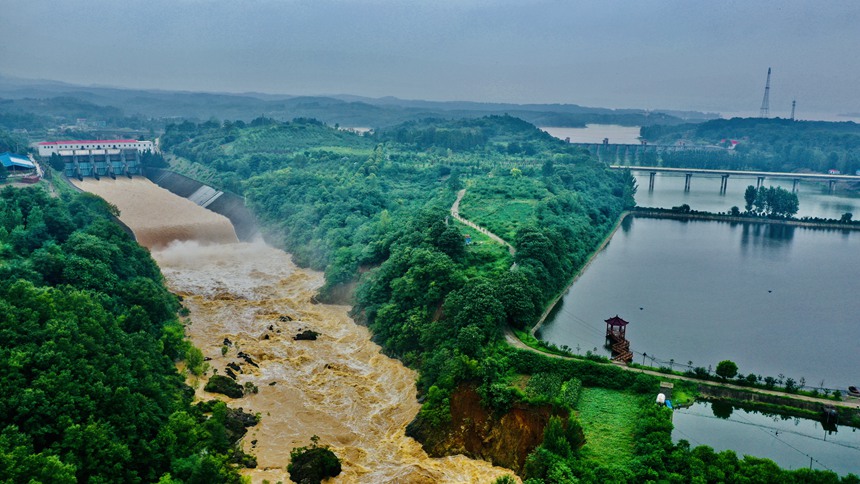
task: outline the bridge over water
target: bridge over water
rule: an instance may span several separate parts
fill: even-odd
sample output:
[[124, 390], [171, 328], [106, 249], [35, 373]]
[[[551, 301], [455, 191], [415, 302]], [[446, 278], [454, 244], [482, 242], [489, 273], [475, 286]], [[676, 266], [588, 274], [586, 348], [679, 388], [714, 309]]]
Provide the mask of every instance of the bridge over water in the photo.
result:
[[610, 165], [610, 169], [619, 170], [629, 170], [649, 173], [649, 191], [653, 191], [656, 173], [676, 173], [685, 175], [685, 192], [689, 192], [693, 174], [717, 176], [722, 177], [720, 193], [726, 193], [728, 180], [731, 175], [739, 176], [756, 177], [757, 181], [756, 188], [760, 187], [766, 178], [780, 178], [793, 180], [792, 191], [796, 191], [799, 180], [808, 180], [828, 182], [831, 192], [836, 183], [841, 181], [850, 182], [860, 182], [860, 176], [852, 175], [811, 173], [798, 173], [759, 171], [725, 170], [688, 168], [653, 167], [643, 166], [621, 165]]
[[581, 143], [573, 142], [569, 144], [584, 148], [594, 155], [601, 161], [620, 164], [635, 163], [642, 163], [646, 153], [703, 152], [729, 151], [726, 147], [716, 145], [656, 144], [639, 143], [635, 144], [625, 143]]

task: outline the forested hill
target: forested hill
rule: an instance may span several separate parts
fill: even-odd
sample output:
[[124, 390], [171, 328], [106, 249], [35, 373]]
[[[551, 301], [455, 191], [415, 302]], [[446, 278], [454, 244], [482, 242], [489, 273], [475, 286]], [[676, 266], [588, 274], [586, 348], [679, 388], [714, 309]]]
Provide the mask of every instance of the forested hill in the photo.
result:
[[202, 364], [203, 356], [183, 339], [183, 329], [176, 316], [178, 300], [164, 288], [160, 272], [146, 250], [135, 243], [110, 217], [116, 211], [93, 195], [79, 194], [66, 199], [51, 198], [41, 188], [7, 189], [0, 191], [0, 415], [0, 482], [62, 483], [83, 482], [239, 482], [239, 476], [230, 462], [244, 457], [232, 444], [244, 432], [224, 403], [191, 405], [193, 393], [178, 373], [173, 361], [187, 357], [190, 368]]
[[[354, 317], [367, 323], [384, 350], [419, 371], [418, 389], [424, 405], [407, 431], [435, 455], [462, 453], [514, 469], [530, 483], [670, 482], [840, 482], [836, 474], [817, 471], [783, 471], [769, 460], [737, 457], [733, 452], [673, 443], [670, 411], [653, 405], [657, 379], [596, 362], [600, 356], [561, 360], [510, 347], [502, 336], [506, 328], [527, 328], [537, 319], [549, 301], [564, 288], [612, 228], [625, 206], [633, 205], [634, 182], [628, 173], [610, 171], [586, 152], [550, 137], [521, 120], [502, 115], [470, 120], [412, 122], [363, 137], [308, 121], [281, 123], [262, 119], [250, 124], [219, 123], [169, 126], [164, 146], [175, 154], [174, 167], [243, 193], [272, 239], [294, 254], [296, 262], [326, 270], [323, 298], [343, 297], [355, 280]], [[449, 218], [449, 208], [462, 188], [461, 215], [501, 235], [516, 247], [515, 256], [478, 231]], [[852, 475], [841, 482], [858, 483]]]
[[516, 117], [501, 115], [476, 119], [452, 120], [428, 119], [409, 122], [393, 127], [380, 130], [376, 133], [376, 139], [381, 142], [390, 141], [404, 145], [404, 148], [411, 148], [423, 151], [432, 148], [448, 149], [455, 151], [489, 150], [511, 155], [530, 156], [547, 153], [565, 153], [577, 155], [582, 153], [577, 147], [561, 142], [547, 133], [536, 129], [534, 125]]
[[[440, 223], [455, 194], [467, 179], [477, 182], [494, 177], [509, 188], [534, 184], [553, 187], [555, 194], [544, 189], [532, 203], [544, 202], [555, 211], [564, 209], [558, 203], [576, 203], [580, 208], [567, 216], [573, 221], [577, 213], [591, 214], [604, 230], [626, 203], [632, 203], [631, 187], [623, 187], [623, 180], [592, 160], [586, 152], [554, 138], [523, 121], [506, 115], [467, 120], [414, 122], [363, 136], [338, 130], [309, 119], [283, 123], [261, 118], [247, 125], [237, 122], [171, 125], [162, 140], [162, 147], [179, 157], [174, 167], [207, 182], [244, 194], [250, 205], [301, 263], [330, 271], [329, 283], [340, 283], [352, 277], [360, 265], [381, 263], [387, 255], [391, 227], [401, 227], [423, 209], [432, 210]], [[571, 192], [574, 185], [580, 186], [594, 197]], [[532, 221], [537, 224], [541, 218], [533, 215]]]
[[793, 172], [798, 171], [826, 172], [833, 168], [845, 174], [853, 174], [860, 169], [860, 124], [851, 122], [799, 121], [775, 118], [735, 118], [713, 120], [698, 124], [689, 124], [674, 126], [643, 126], [640, 134], [652, 144], [672, 144], [677, 143], [730, 146], [730, 140], [739, 142], [733, 150], [690, 157], [685, 154], [682, 160], [675, 157], [664, 161], [666, 166], [675, 166], [681, 163], [693, 164], [697, 167], [740, 169]]

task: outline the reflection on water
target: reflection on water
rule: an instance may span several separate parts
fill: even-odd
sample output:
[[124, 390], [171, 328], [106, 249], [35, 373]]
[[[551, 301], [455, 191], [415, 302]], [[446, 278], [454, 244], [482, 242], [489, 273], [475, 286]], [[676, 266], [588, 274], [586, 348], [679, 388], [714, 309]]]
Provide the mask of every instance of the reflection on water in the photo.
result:
[[717, 452], [731, 448], [740, 456], [749, 455], [771, 459], [783, 467], [793, 469], [811, 466], [815, 469], [832, 470], [840, 474], [860, 473], [860, 431], [854, 428], [841, 426], [835, 431], [827, 431], [819, 421], [768, 414], [745, 410], [722, 402], [697, 402], [693, 406], [676, 410], [673, 419], [674, 425], [673, 438], [676, 442], [682, 439], [689, 441], [693, 445], [709, 445]]
[[[417, 442], [405, 436], [404, 429], [419, 411], [415, 386], [416, 374], [398, 361], [383, 355], [366, 328], [356, 325], [347, 314], [349, 307], [312, 303], [312, 297], [323, 282], [323, 273], [296, 268], [288, 254], [259, 242], [254, 244], [223, 241], [224, 234], [233, 231], [228, 221], [143, 179], [113, 184], [110, 180], [86, 181], [81, 185], [120, 207], [122, 220], [149, 244], [171, 290], [183, 296], [191, 321], [186, 330], [194, 345], [201, 349], [213, 368], [223, 375], [228, 364], [239, 364], [238, 382], [255, 384], [260, 392], [235, 400], [220, 396], [231, 404], [262, 415], [261, 423], [251, 429], [243, 442], [245, 450], [257, 455], [259, 468], [243, 471], [255, 481], [289, 481], [286, 469], [291, 448], [309, 444], [311, 435], [317, 435], [343, 459], [343, 472], [336, 482], [366, 482], [453, 483], [490, 482], [509, 471], [460, 456], [437, 459], [429, 458]], [[293, 336], [308, 328], [321, 334], [316, 341], [294, 341]], [[250, 356], [257, 366], [253, 366], [238, 356], [239, 350]], [[197, 386], [198, 398], [215, 398]], [[175, 242], [177, 234], [190, 237]], [[222, 355], [226, 337], [231, 342]]]
[[[736, 205], [742, 212], [745, 204], [744, 193], [748, 186], [757, 184], [757, 178], [733, 175], [729, 178], [726, 193], [720, 194], [721, 177], [695, 174], [691, 180], [691, 188], [689, 192], [684, 192], [685, 178], [684, 173], [659, 173], [655, 176], [654, 191], [649, 191], [649, 172], [633, 171], [638, 188], [635, 198], [637, 205], [644, 207], [669, 208], [687, 203], [693, 210], [713, 212], [726, 212]], [[839, 219], [844, 213], [849, 212], [860, 215], [860, 193], [841, 190], [831, 194], [826, 183], [803, 181], [798, 184], [797, 191], [799, 202], [799, 209], [797, 217], [815, 217]], [[792, 179], [767, 178], [764, 182], [765, 186], [777, 186], [790, 191], [794, 188]]]
[[639, 362], [645, 352], [654, 366], [687, 365], [710, 367], [727, 358], [736, 362], [743, 374], [753, 373], [765, 376], [787, 375], [797, 381], [803, 376], [809, 385], [845, 390], [858, 379], [856, 360], [844, 356], [854, 354], [860, 334], [855, 315], [860, 314], [860, 298], [856, 297], [856, 267], [860, 266], [860, 232], [843, 233], [788, 226], [689, 220], [635, 218], [626, 222], [576, 282], [542, 328], [542, 337], [553, 343], [584, 351], [598, 347], [602, 353], [606, 327], [602, 321], [617, 314], [630, 322], [626, 333]]

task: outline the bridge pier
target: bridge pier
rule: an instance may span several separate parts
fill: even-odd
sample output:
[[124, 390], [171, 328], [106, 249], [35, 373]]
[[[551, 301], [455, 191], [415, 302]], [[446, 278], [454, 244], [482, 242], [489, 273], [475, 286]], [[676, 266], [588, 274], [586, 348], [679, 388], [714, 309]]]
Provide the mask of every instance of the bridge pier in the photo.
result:
[[721, 195], [725, 195], [727, 190], [727, 183], [729, 176], [728, 174], [725, 174], [721, 175], [721, 180], [720, 193]]
[[757, 179], [757, 183], [756, 187], [757, 189], [761, 187], [764, 181], [765, 177], [763, 176], [758, 176]]
[[830, 181], [829, 179], [829, 193], [833, 193], [836, 181], [836, 180], [831, 179]]
[[653, 192], [654, 188], [656, 172], [651, 171], [653, 172], [650, 172], [649, 181], [649, 192]]
[[690, 190], [691, 183], [692, 173], [686, 173], [685, 176], [685, 185], [684, 192], [689, 192]]
[[799, 184], [799, 179], [797, 178], [796, 177], [793, 181], [792, 192], [795, 193], [797, 192], [798, 182]]

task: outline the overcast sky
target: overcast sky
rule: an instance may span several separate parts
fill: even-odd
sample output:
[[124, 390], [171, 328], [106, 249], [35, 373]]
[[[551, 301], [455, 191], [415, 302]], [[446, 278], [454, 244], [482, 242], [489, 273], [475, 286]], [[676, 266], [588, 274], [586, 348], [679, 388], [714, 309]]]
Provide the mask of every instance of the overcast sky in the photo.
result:
[[770, 114], [788, 117], [792, 99], [797, 99], [799, 113], [831, 114], [860, 111], [860, 3], [856, 1], [597, 0], [586, 2], [566, 0], [433, 0], [0, 0], [0, 75], [141, 88], [298, 94], [351, 94], [437, 100], [465, 100], [528, 103], [573, 103], [587, 106], [678, 109], [757, 113], [762, 99], [767, 68], [773, 67]]

